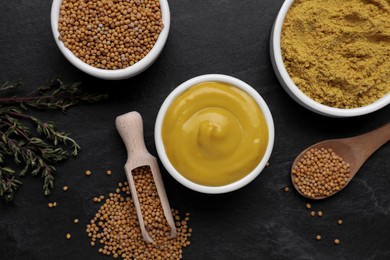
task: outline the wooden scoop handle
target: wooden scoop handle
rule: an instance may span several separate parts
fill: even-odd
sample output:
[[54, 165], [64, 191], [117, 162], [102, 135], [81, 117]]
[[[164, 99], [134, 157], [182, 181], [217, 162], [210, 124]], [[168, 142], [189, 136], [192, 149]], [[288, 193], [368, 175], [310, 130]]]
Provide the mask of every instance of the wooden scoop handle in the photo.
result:
[[144, 141], [143, 130], [143, 123], [141, 115], [137, 112], [133, 111], [135, 112], [130, 112], [120, 116], [116, 117], [116, 126], [119, 133], [124, 143], [127, 150], [128, 156], [127, 161], [134, 160], [137, 156], [141, 155], [148, 154]]
[[352, 147], [353, 147], [357, 154], [355, 160], [357, 169], [359, 169], [364, 162], [378, 149], [383, 145], [389, 141], [390, 141], [390, 123], [387, 123], [379, 128], [364, 134], [354, 137], [346, 139], [346, 142]]

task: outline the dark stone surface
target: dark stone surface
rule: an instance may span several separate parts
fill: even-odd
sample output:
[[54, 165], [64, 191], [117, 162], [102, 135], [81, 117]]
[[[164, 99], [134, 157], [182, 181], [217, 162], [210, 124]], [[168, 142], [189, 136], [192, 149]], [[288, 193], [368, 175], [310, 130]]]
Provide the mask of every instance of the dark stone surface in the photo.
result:
[[[54, 192], [50, 197], [43, 197], [41, 190], [41, 180], [28, 176], [23, 179], [24, 183], [12, 205], [0, 204], [0, 259], [107, 259], [90, 246], [84, 230], [87, 222], [99, 207], [91, 201], [94, 196], [111, 192], [119, 181], [124, 181], [123, 167], [126, 157], [125, 149], [114, 125], [115, 116], [137, 109], [143, 115], [146, 143], [151, 153], [156, 155], [153, 136], [154, 123], [160, 106], [171, 90], [189, 78], [206, 73], [221, 73], [234, 76], [247, 82], [261, 94], [271, 109], [276, 126], [276, 141], [270, 164], [254, 182], [238, 191], [222, 195], [206, 195], [189, 190], [178, 183], [162, 168], [163, 177], [172, 208], [191, 212], [190, 226], [194, 229], [190, 247], [184, 250], [184, 259], [390, 259], [390, 144], [385, 145], [370, 158], [347, 188], [332, 198], [313, 204], [314, 210], [323, 210], [323, 218], [311, 218], [305, 206], [306, 200], [293, 191], [286, 193], [281, 189], [290, 184], [289, 169], [294, 157], [307, 146], [324, 139], [345, 137], [362, 133], [388, 122], [390, 118], [390, 106], [367, 116], [348, 119], [327, 118], [313, 113], [301, 107], [286, 94], [274, 76], [269, 57], [269, 34], [274, 19], [283, 1], [263, 1], [245, 0], [237, 1], [215, 0], [193, 1], [188, 0], [170, 1], [172, 20], [171, 30], [165, 49], [152, 67], [137, 77], [117, 82], [99, 80], [88, 76], [74, 67], [62, 56], [52, 37], [50, 25], [50, 0], [2, 0], [0, 4], [0, 82], [21, 78], [24, 82], [22, 92], [27, 92], [52, 77], [59, 76], [68, 81], [81, 81], [88, 89], [109, 92], [110, 100], [97, 104], [83, 105], [70, 109], [65, 115], [59, 112], [39, 113], [42, 117], [56, 121], [60, 127], [71, 133], [83, 148], [78, 157], [59, 165]], [[48, 201], [57, 201], [58, 207], [50, 210], [47, 206]], [[88, 178], [83, 174], [89, 168], [94, 174]], [[114, 174], [109, 178], [104, 172], [110, 168]], [[342, 245], [334, 246], [332, 241], [337, 237]], [[336, 223], [340, 217], [345, 221], [340, 227]], [[69, 192], [61, 191], [64, 184], [69, 186]], [[72, 240], [64, 239], [67, 232], [72, 234]], [[319, 243], [314, 239], [320, 233], [323, 238]], [[74, 217], [81, 219], [78, 225], [73, 224]]]

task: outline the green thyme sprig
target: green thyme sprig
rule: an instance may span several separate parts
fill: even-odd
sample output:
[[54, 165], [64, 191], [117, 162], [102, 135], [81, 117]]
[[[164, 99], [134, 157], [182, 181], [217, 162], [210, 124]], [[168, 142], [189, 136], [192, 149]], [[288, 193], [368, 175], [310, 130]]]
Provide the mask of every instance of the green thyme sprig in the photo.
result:
[[[29, 108], [42, 109], [59, 109], [64, 111], [68, 108], [77, 104], [81, 101], [94, 102], [107, 97], [106, 95], [94, 94], [89, 94], [82, 91], [79, 83], [66, 84], [57, 79], [39, 88], [31, 94], [21, 97], [17, 96], [5, 97], [10, 91], [20, 86], [20, 82], [7, 83], [0, 86], [0, 195], [5, 201], [9, 202], [13, 200], [15, 192], [22, 183], [19, 178], [29, 173], [34, 176], [41, 176], [43, 179], [43, 190], [45, 195], [49, 195], [51, 190], [54, 186], [54, 174], [56, 171], [55, 165], [62, 161], [67, 159], [70, 155], [77, 156], [80, 146], [70, 137], [68, 133], [58, 130], [53, 122], [44, 122], [39, 119], [27, 113]], [[35, 131], [30, 128], [35, 128]]]

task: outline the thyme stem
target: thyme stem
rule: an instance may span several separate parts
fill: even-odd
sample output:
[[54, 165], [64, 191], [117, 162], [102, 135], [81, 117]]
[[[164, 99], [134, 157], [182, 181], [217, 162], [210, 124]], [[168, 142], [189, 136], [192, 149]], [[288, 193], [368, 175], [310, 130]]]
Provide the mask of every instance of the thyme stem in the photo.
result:
[[[4, 97], [10, 89], [14, 89], [20, 85], [20, 82], [7, 83], [0, 86], [0, 197], [9, 202], [13, 200], [16, 191], [22, 183], [19, 179], [27, 173], [34, 175], [39, 175], [43, 180], [43, 189], [44, 195], [49, 195], [51, 190], [54, 186], [54, 174], [56, 170], [55, 166], [59, 163], [66, 159], [71, 155], [76, 156], [80, 148], [76, 141], [70, 137], [68, 133], [58, 130], [53, 122], [43, 122], [38, 118], [33, 116], [28, 113], [31, 108], [43, 110], [50, 109], [59, 109], [64, 111], [68, 108], [77, 104], [81, 101], [92, 102], [98, 101], [108, 96], [104, 95], [94, 94], [89, 94], [82, 91], [79, 83], [66, 84], [57, 79], [39, 88], [29, 95], [25, 96]], [[6, 166], [12, 159], [16, 165], [14, 169]], [[36, 131], [31, 131], [32, 126], [36, 128]]]

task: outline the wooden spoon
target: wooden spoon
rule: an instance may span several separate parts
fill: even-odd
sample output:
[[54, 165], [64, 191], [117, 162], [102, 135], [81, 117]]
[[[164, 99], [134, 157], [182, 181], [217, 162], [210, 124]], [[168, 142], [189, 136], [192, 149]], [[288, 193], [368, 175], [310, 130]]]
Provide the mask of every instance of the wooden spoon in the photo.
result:
[[144, 240], [149, 243], [153, 243], [153, 240], [146, 229], [141, 210], [137, 192], [133, 178], [132, 171], [137, 168], [143, 166], [149, 166], [153, 176], [164, 214], [170, 228], [170, 237], [172, 238], [176, 236], [177, 232], [163, 182], [156, 158], [147, 151], [144, 141], [142, 116], [137, 112], [132, 112], [116, 117], [116, 127], [126, 147], [128, 155], [127, 161], [124, 167], [130, 188], [141, 230]]
[[291, 172], [291, 177], [293, 185], [298, 192], [303, 196], [311, 199], [318, 200], [326, 198], [335, 194], [339, 191], [345, 188], [367, 159], [379, 148], [390, 140], [390, 123], [388, 123], [377, 129], [361, 135], [349, 138], [328, 140], [320, 142], [309, 147], [299, 154], [294, 161], [291, 170], [298, 163], [303, 155], [309, 150], [313, 148], [322, 149], [320, 148], [331, 149], [346, 162], [350, 164], [350, 175], [345, 185], [340, 190], [336, 191], [328, 196], [314, 197], [309, 197], [303, 194], [298, 188], [295, 182], [296, 175], [295, 177]]

